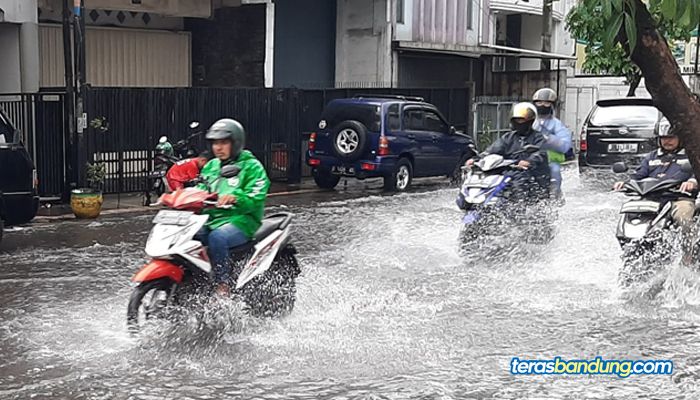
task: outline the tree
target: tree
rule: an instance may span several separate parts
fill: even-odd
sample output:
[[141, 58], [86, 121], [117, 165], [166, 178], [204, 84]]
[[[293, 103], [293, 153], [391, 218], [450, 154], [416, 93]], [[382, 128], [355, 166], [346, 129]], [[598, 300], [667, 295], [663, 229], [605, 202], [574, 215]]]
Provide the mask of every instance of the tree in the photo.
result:
[[656, 106], [671, 123], [673, 131], [679, 135], [687, 150], [696, 176], [700, 176], [700, 131], [697, 130], [700, 117], [700, 103], [682, 79], [677, 63], [662, 32], [667, 25], [687, 32], [696, 27], [700, 18], [700, 2], [696, 0], [581, 0], [575, 8], [584, 7], [588, 12], [596, 13], [605, 29], [600, 45], [609, 50], [619, 47], [639, 69], [646, 82], [646, 87], [653, 99]]
[[[587, 43], [586, 59], [583, 65], [583, 71], [594, 74], [609, 74], [619, 76], [624, 76], [629, 87], [628, 96], [634, 96], [642, 78], [642, 73], [638, 66], [631, 61], [630, 54], [622, 42], [613, 43], [609, 35], [615, 35], [619, 32], [612, 33], [610, 29], [616, 27], [612, 23], [617, 21], [612, 17], [622, 16], [624, 28], [626, 31], [628, 18], [632, 18], [632, 13], [626, 14], [621, 10], [628, 4], [627, 9], [632, 10], [634, 2], [626, 0], [610, 1], [605, 2], [584, 0], [571, 10], [567, 17], [566, 23], [569, 30], [574, 37]], [[649, 11], [655, 16], [657, 30], [665, 39], [674, 41], [679, 40], [689, 41], [692, 30], [696, 27], [691, 23], [683, 23], [684, 13], [677, 18], [665, 18], [661, 8], [663, 1], [653, 1]], [[680, 4], [683, 13], [688, 10], [687, 18], [692, 18], [694, 0], [687, 0], [689, 7]], [[601, 18], [607, 11], [619, 13], [611, 16]], [[669, 4], [675, 1], [674, 8], [685, 0], [669, 0]], [[696, 18], [689, 20], [698, 22]]]

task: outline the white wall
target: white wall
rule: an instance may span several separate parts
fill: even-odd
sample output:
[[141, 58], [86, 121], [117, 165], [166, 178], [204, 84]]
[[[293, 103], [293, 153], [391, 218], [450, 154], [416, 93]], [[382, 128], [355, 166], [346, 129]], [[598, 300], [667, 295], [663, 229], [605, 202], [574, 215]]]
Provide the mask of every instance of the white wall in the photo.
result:
[[0, 0], [0, 7], [4, 12], [4, 22], [10, 22], [19, 23], [30, 22], [37, 23], [37, 0]]
[[392, 81], [391, 23], [387, 14], [387, 0], [337, 0], [336, 72], [336, 85], [355, 84], [373, 84], [381, 86]]

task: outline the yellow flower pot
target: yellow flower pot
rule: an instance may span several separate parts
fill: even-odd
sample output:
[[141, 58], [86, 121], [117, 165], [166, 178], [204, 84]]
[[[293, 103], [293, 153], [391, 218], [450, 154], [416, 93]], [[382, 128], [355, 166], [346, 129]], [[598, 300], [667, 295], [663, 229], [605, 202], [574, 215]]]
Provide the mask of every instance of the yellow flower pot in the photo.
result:
[[101, 192], [88, 189], [76, 189], [71, 191], [71, 208], [76, 217], [82, 219], [93, 219], [99, 216], [103, 202], [103, 197]]

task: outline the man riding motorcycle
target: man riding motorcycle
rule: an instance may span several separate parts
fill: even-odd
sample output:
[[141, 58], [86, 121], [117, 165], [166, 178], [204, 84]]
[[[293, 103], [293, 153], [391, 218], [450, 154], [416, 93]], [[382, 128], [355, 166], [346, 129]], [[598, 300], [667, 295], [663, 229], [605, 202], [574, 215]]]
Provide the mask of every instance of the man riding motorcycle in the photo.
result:
[[[683, 181], [680, 187], [681, 192], [693, 193], [699, 187], [692, 173], [682, 171], [680, 163], [690, 162], [679, 138], [673, 131], [668, 120], [664, 117], [658, 126], [658, 140], [659, 148], [646, 156], [636, 171], [629, 176], [631, 180], [640, 180], [645, 178], [670, 179]], [[692, 238], [695, 207], [694, 196], [691, 198], [681, 198], [672, 202], [671, 216], [675, 224], [681, 227], [683, 255], [683, 263], [688, 264], [691, 260], [692, 256], [690, 247]], [[625, 182], [619, 181], [614, 184], [614, 190], [619, 191], [623, 189]]]
[[[545, 143], [544, 136], [532, 128], [537, 116], [537, 110], [533, 104], [524, 102], [516, 104], [512, 109], [511, 118], [511, 127], [512, 131], [499, 138], [484, 151], [481, 156], [489, 154], [498, 154], [506, 158], [518, 160], [517, 168], [528, 173], [520, 174], [522, 179], [516, 179], [515, 187], [519, 186], [523, 178], [534, 178], [538, 187], [538, 197], [542, 197], [549, 193], [550, 177], [547, 154], [544, 150], [529, 152], [524, 151], [525, 145], [533, 145], [541, 148]], [[466, 162], [466, 167], [471, 167], [476, 159], [471, 159]]]
[[[231, 119], [221, 119], [213, 124], [207, 132], [205, 137], [211, 144], [212, 152], [215, 157], [202, 168], [201, 177], [206, 181], [199, 187], [218, 193], [218, 207], [232, 205], [229, 209], [217, 208], [208, 209], [203, 212], [209, 215], [209, 219], [205, 227], [197, 234], [196, 239], [201, 241], [206, 246], [214, 268], [214, 276], [217, 294], [226, 296], [230, 293], [229, 282], [231, 271], [229, 256], [229, 249], [244, 244], [252, 239], [256, 231], [260, 227], [264, 212], [265, 201], [270, 185], [270, 181], [263, 166], [250, 151], [244, 150], [246, 134], [244, 128], [238, 121]], [[237, 176], [230, 178], [220, 178], [221, 167], [230, 164], [240, 167], [240, 171]]]
[[561, 165], [566, 159], [565, 154], [571, 150], [572, 146], [572, 133], [559, 119], [554, 116], [554, 111], [557, 99], [556, 92], [549, 88], [542, 88], [535, 92], [533, 96], [533, 102], [537, 109], [538, 118], [537, 121], [538, 128], [545, 138], [545, 142], [543, 149], [547, 150], [550, 172], [553, 183], [554, 194], [559, 199], [562, 195], [561, 188], [562, 182]]

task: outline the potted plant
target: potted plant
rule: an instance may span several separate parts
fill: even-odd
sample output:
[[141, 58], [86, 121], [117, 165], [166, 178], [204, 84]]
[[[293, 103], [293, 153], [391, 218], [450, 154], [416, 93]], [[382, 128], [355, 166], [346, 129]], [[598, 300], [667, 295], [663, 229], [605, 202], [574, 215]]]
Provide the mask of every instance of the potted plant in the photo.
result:
[[71, 191], [71, 209], [77, 218], [95, 218], [99, 216], [103, 202], [102, 190], [106, 175], [106, 168], [103, 162], [87, 163], [86, 175], [86, 179], [88, 183], [88, 188], [75, 189]]

